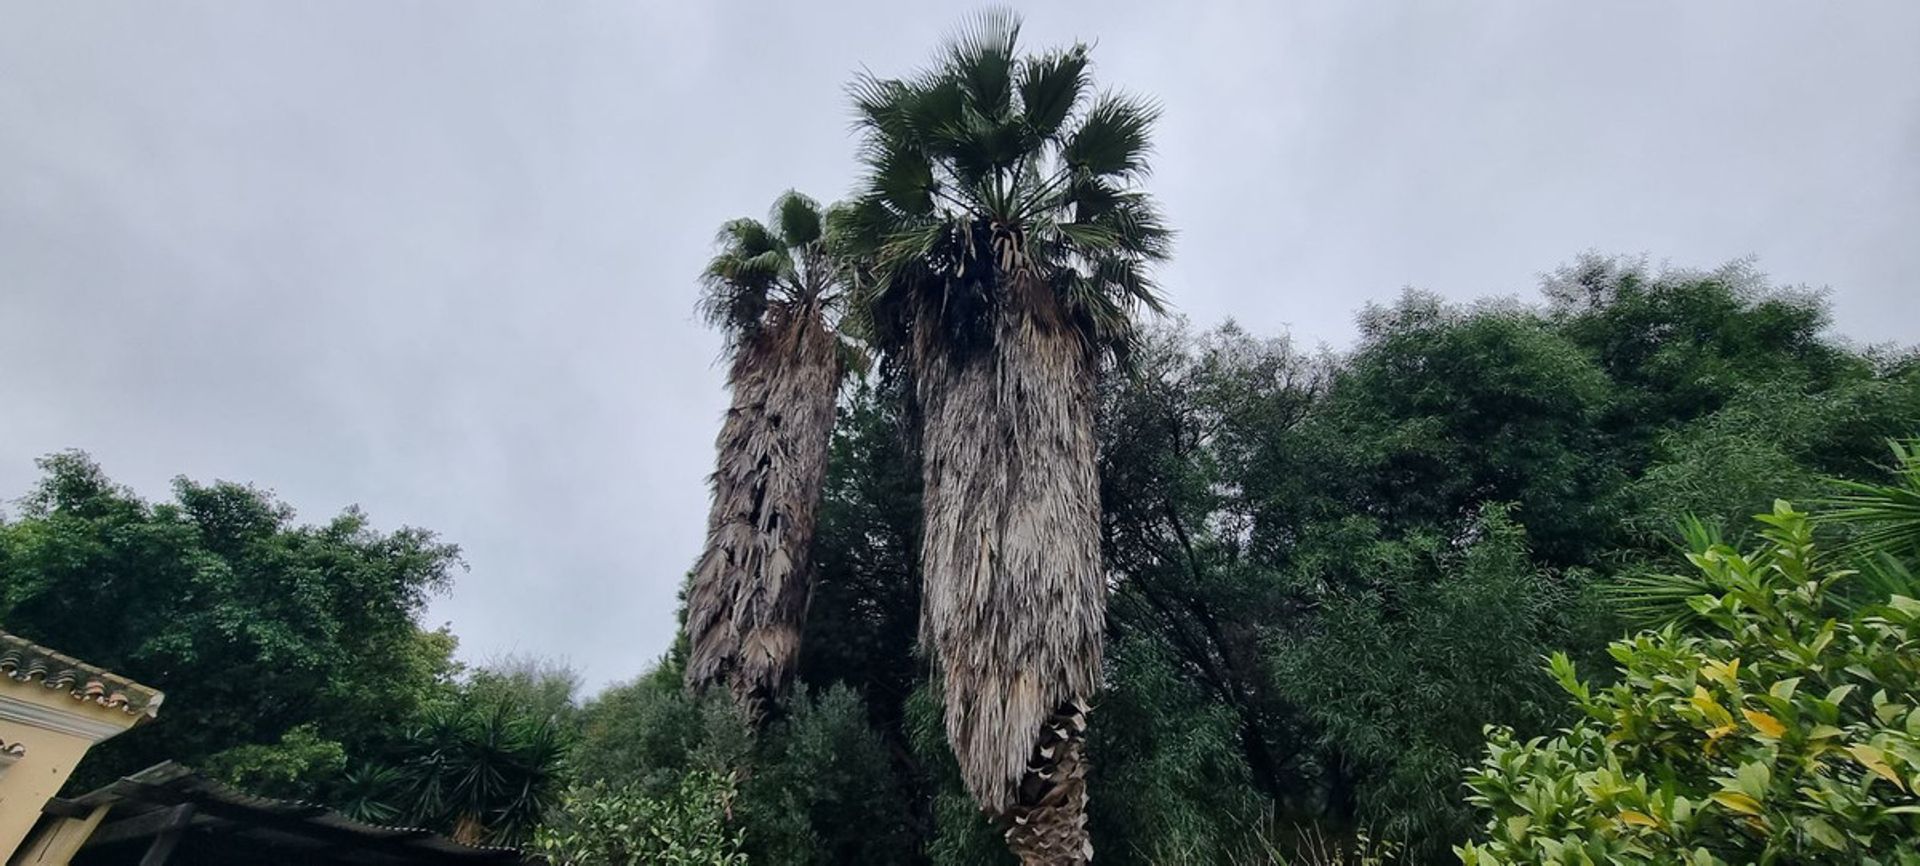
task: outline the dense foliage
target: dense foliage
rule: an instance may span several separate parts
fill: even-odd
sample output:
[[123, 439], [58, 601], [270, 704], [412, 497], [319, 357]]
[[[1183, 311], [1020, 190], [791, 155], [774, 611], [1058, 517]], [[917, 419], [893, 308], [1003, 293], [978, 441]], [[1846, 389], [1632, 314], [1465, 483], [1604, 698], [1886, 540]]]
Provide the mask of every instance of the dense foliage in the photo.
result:
[[0, 524], [0, 626], [166, 691], [165, 723], [144, 726], [93, 751], [70, 784], [82, 790], [168, 759], [203, 769], [260, 794], [329, 801], [367, 820], [432, 827], [472, 842], [514, 843], [524, 839], [556, 792], [576, 683], [567, 672], [525, 661], [465, 672], [452, 658], [456, 642], [449, 633], [423, 630], [416, 621], [429, 594], [442, 589], [459, 563], [458, 549], [417, 528], [382, 533], [353, 508], [321, 526], [297, 525], [292, 510], [258, 487], [178, 479], [171, 502], [153, 504], [114, 484], [87, 455], [63, 452], [40, 461], [45, 476], [15, 519]]

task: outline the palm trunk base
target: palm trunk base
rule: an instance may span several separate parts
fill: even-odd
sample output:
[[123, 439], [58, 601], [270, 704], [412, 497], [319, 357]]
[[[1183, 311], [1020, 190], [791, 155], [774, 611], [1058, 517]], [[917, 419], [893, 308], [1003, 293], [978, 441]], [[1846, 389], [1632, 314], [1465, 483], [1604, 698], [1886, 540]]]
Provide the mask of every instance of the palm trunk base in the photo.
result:
[[1006, 841], [1023, 866], [1080, 866], [1091, 862], [1093, 850], [1087, 826], [1087, 763], [1085, 756], [1086, 704], [1077, 700], [1059, 708], [1043, 728], [1027, 770], [1019, 787], [1019, 803], [1009, 811]]

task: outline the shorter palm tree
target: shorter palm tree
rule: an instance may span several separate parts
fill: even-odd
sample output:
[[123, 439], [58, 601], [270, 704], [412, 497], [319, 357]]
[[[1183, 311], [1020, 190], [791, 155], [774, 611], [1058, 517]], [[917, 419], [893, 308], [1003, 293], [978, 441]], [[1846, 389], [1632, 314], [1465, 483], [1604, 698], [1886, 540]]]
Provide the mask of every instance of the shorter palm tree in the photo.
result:
[[727, 380], [733, 397], [718, 437], [706, 546], [692, 576], [685, 623], [690, 646], [685, 682], [697, 693], [722, 683], [755, 721], [785, 694], [796, 669], [801, 632], [811, 586], [811, 551], [839, 385], [853, 353], [834, 330], [843, 272], [827, 248], [826, 215], [814, 200], [791, 190], [777, 200], [767, 223], [742, 218], [724, 224], [717, 239], [722, 248], [705, 270], [701, 312], [725, 334], [731, 361]]

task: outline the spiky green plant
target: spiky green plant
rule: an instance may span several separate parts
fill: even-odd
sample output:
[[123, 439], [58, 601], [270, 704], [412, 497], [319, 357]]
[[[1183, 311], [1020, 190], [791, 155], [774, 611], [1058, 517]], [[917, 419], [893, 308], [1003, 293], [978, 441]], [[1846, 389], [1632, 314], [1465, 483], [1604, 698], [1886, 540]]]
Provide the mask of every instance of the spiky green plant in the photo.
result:
[[728, 380], [733, 397], [719, 436], [706, 546], [693, 574], [685, 620], [690, 646], [685, 682], [698, 692], [722, 683], [755, 720], [785, 693], [794, 675], [811, 579], [810, 555], [838, 390], [850, 351], [835, 331], [844, 271], [829, 250], [826, 215], [814, 200], [790, 191], [776, 200], [767, 223], [742, 218], [726, 223], [717, 236], [721, 248], [703, 274], [702, 314], [724, 334], [731, 357]]
[[861, 327], [912, 376], [919, 415], [924, 486], [923, 643], [933, 652], [945, 693], [945, 726], [970, 793], [987, 812], [1005, 820], [1009, 845], [1027, 863], [1080, 863], [1092, 857], [1085, 826], [1084, 739], [1087, 711], [1099, 678], [1106, 587], [1100, 559], [1098, 490], [1093, 431], [1094, 383], [1104, 358], [1123, 353], [1134, 338], [1135, 310], [1160, 306], [1148, 269], [1168, 254], [1171, 234], [1138, 184], [1148, 172], [1149, 134], [1158, 110], [1140, 98], [1094, 91], [1085, 44], [1025, 55], [1019, 48], [1019, 17], [999, 10], [978, 16], [950, 39], [929, 68], [903, 78], [860, 77], [850, 88], [863, 134], [864, 180], [859, 198], [835, 219], [836, 229], [860, 258]]
[[1889, 442], [1894, 462], [1889, 468], [1892, 475], [1891, 483], [1873, 483], [1845, 480], [1835, 481], [1842, 491], [1828, 502], [1832, 509], [1823, 519], [1852, 526], [1859, 530], [1853, 544], [1855, 551], [1870, 550], [1909, 560], [1920, 560], [1920, 440]]
[[442, 707], [428, 713], [406, 736], [390, 769], [365, 768], [349, 781], [349, 814], [442, 830], [464, 844], [516, 845], [525, 840], [560, 792], [559, 765], [568, 745], [562, 732], [550, 720], [519, 717], [506, 705], [490, 707]]

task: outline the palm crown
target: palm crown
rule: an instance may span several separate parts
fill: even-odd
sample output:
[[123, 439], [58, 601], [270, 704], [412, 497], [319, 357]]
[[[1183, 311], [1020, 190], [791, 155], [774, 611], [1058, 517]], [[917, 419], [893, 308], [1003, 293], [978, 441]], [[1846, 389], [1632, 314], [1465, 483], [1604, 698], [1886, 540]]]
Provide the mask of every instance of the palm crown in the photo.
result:
[[864, 188], [853, 205], [836, 215], [837, 230], [865, 263], [862, 310], [871, 335], [883, 348], [902, 342], [916, 317], [937, 326], [951, 345], [991, 339], [993, 313], [1005, 306], [1069, 324], [1095, 348], [1118, 351], [1132, 340], [1132, 308], [1161, 306], [1147, 267], [1168, 255], [1171, 237], [1149, 197], [1134, 186], [1148, 171], [1149, 133], [1158, 111], [1152, 103], [1120, 93], [1092, 94], [1088, 50], [1084, 44], [1034, 55], [1018, 54], [1019, 18], [1008, 11], [983, 14], [952, 38], [933, 67], [904, 79], [858, 78], [851, 88], [863, 131]]
[[745, 217], [724, 223], [716, 238], [721, 251], [712, 258], [702, 275], [704, 290], [699, 306], [702, 315], [725, 334], [730, 348], [749, 343], [768, 327], [802, 316], [820, 317], [838, 301], [839, 268], [827, 248], [826, 217], [817, 201], [791, 190], [778, 197], [765, 223]]

